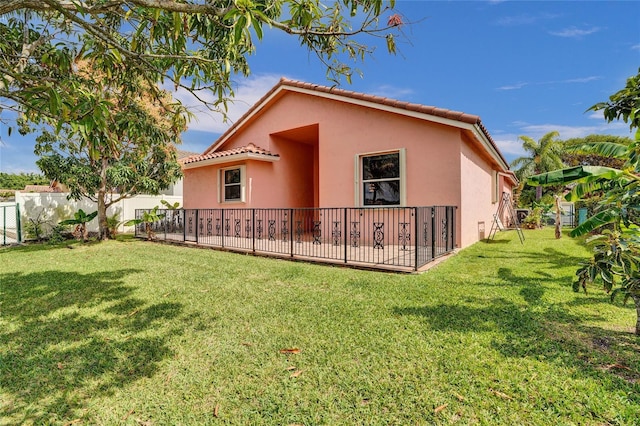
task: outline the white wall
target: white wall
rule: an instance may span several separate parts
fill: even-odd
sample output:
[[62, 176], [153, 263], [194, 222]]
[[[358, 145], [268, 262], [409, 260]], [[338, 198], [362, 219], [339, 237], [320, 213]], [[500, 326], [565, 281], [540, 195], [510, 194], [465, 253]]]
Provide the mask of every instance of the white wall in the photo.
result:
[[184, 179], [182, 178], [177, 181], [169, 186], [166, 190], [160, 191], [160, 194], [167, 195], [179, 196], [182, 197], [183, 195], [183, 183]]
[[[85, 199], [79, 201], [67, 200], [67, 193], [24, 193], [16, 190], [16, 201], [20, 206], [22, 233], [24, 239], [24, 228], [29, 218], [39, 217], [52, 226], [63, 220], [73, 218], [74, 213], [81, 209], [88, 213], [98, 210], [96, 203]], [[126, 221], [135, 218], [135, 209], [150, 209], [156, 206], [163, 208], [160, 200], [165, 200], [171, 204], [179, 202], [182, 207], [182, 196], [159, 195], [159, 196], [138, 195], [132, 198], [121, 200], [110, 207], [106, 213], [110, 216], [117, 213], [120, 222]], [[98, 222], [96, 217], [88, 225], [88, 232], [98, 232]], [[120, 225], [119, 232], [133, 232], [134, 228]]]

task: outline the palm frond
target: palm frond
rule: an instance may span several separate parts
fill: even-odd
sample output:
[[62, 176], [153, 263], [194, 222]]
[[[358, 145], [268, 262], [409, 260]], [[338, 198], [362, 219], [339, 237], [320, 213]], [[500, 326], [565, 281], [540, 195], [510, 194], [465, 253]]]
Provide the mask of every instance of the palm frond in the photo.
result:
[[608, 157], [623, 158], [627, 156], [629, 152], [629, 147], [622, 144], [610, 142], [594, 142], [590, 143], [585, 143], [577, 145], [566, 146], [564, 150], [574, 153], [583, 152], [588, 153], [592, 153]]

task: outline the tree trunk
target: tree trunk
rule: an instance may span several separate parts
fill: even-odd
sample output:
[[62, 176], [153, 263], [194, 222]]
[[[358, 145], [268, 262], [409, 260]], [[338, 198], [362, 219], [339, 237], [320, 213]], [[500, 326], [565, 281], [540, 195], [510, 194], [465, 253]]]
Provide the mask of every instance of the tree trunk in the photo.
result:
[[539, 201], [542, 197], [542, 195], [543, 191], [542, 186], [536, 186], [536, 201]]
[[98, 240], [107, 240], [110, 238], [110, 234], [107, 222], [107, 207], [106, 203], [107, 189], [107, 179], [106, 172], [108, 164], [108, 160], [104, 158], [102, 160], [102, 165], [100, 173], [100, 185], [97, 198], [97, 213], [99, 231]]
[[632, 299], [634, 300], [636, 311], [636, 319], [635, 334], [640, 337], [640, 295], [631, 295]]

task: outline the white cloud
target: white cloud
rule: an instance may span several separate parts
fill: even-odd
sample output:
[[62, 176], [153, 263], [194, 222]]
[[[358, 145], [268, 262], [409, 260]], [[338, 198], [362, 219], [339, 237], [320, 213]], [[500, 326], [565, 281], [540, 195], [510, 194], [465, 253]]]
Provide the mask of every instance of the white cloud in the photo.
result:
[[414, 90], [407, 88], [402, 88], [389, 85], [382, 85], [370, 93], [375, 96], [386, 97], [396, 99], [401, 99], [405, 97], [408, 97], [414, 94]]
[[564, 84], [589, 83], [589, 82], [601, 79], [603, 77], [597, 76], [587, 76], [589, 77], [584, 77], [553, 81], [531, 82], [524, 82], [507, 85], [496, 88], [496, 90], [517, 90], [527, 86], [543, 85]]
[[511, 90], [517, 90], [522, 88], [530, 84], [531, 83], [522, 82], [524, 83], [517, 83], [515, 84], [502, 86], [497, 88], [497, 90], [504, 90], [502, 91]]
[[525, 155], [526, 154], [522, 147], [522, 142], [518, 139], [518, 135], [512, 134], [502, 134], [493, 138], [496, 144], [499, 148], [503, 155], [507, 157], [513, 157], [513, 158]]
[[609, 134], [619, 136], [630, 136], [629, 126], [622, 122], [617, 122], [607, 123], [603, 118], [601, 113], [593, 113], [588, 116], [589, 119], [602, 121], [593, 125], [579, 126], [573, 126], [554, 124], [535, 124], [519, 121], [512, 123], [514, 128], [517, 128], [518, 133], [503, 133], [491, 135], [504, 156], [510, 161], [520, 156], [527, 155], [522, 146], [522, 142], [519, 138], [520, 135], [525, 135], [530, 137], [537, 141], [546, 134], [552, 131], [558, 131], [560, 139], [564, 140], [572, 138], [583, 137], [593, 134]]
[[549, 31], [549, 34], [556, 36], [562, 37], [573, 38], [580, 38], [589, 35], [594, 34], [602, 29], [598, 27], [593, 27], [586, 29], [581, 29], [574, 27], [570, 27], [564, 29], [560, 31]]
[[[173, 96], [182, 102], [195, 116], [189, 124], [189, 130], [193, 130], [219, 134], [223, 133], [278, 82], [281, 76], [269, 74], [262, 74], [253, 76], [237, 82], [234, 89], [235, 94], [233, 102], [229, 102], [227, 114], [228, 116], [228, 121], [224, 122], [222, 114], [211, 111], [192, 95], [187, 90], [181, 89], [173, 93]], [[208, 102], [214, 102], [215, 96], [209, 92], [203, 92], [198, 94], [202, 99]]]
[[[601, 79], [601, 77], [597, 76], [590, 76], [588, 77], [581, 78], [569, 79], [556, 82], [558, 83], [585, 83]], [[549, 82], [552, 83], [557, 83], [555, 82]]]
[[502, 17], [493, 22], [495, 25], [508, 27], [513, 26], [532, 25], [537, 23], [543, 21], [554, 19], [560, 15], [545, 13], [540, 14], [527, 14], [507, 16]]
[[631, 46], [631, 49], [634, 50], [640, 50], [640, 44], [638, 44]]
[[629, 135], [628, 125], [622, 122], [616, 122], [608, 123], [603, 119], [601, 123], [587, 126], [573, 126], [554, 124], [528, 124], [524, 123], [520, 127], [521, 132], [537, 140], [547, 133], [553, 131], [558, 131], [560, 135], [560, 139], [566, 139], [586, 136], [592, 134], [612, 134], [624, 136]]

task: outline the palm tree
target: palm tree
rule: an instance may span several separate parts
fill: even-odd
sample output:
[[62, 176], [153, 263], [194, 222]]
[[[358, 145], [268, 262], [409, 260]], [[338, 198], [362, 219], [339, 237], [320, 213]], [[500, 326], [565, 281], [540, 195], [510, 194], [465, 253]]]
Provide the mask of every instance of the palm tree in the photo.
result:
[[[538, 142], [527, 136], [518, 136], [523, 143], [523, 148], [530, 155], [519, 157], [511, 162], [510, 167], [514, 168], [517, 178], [524, 184], [529, 177], [535, 175], [560, 169], [564, 166], [561, 158], [562, 146], [558, 138], [560, 132], [552, 131], [545, 134]], [[542, 186], [536, 186], [536, 200], [542, 199]]]

